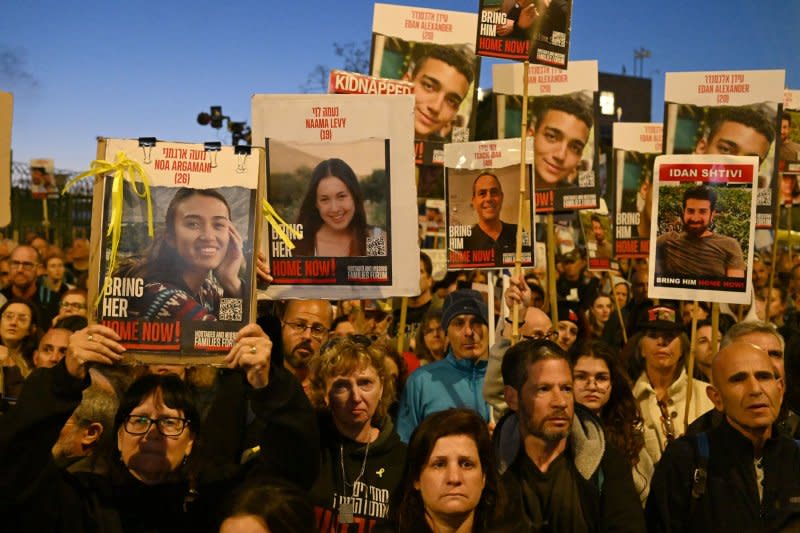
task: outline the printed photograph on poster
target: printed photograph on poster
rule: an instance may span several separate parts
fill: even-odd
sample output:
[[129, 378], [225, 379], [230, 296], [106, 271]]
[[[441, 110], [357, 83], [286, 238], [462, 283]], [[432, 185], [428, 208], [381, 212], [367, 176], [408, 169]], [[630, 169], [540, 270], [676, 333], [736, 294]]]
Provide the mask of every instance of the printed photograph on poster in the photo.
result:
[[415, 147], [419, 164], [441, 163], [441, 144], [447, 142], [464, 142], [473, 138], [477, 106], [477, 83], [480, 72], [480, 59], [475, 53], [475, 35], [477, 28], [477, 14], [471, 13], [375, 3], [374, 14], [370, 73], [376, 77], [411, 81], [415, 98], [414, 136], [417, 142]]
[[652, 200], [653, 167], [656, 156], [661, 153], [662, 139], [662, 123], [625, 123], [615, 122], [613, 126], [614, 170], [616, 187], [614, 228], [615, 232], [615, 256], [622, 258], [646, 258], [649, 253]]
[[650, 251], [649, 263], [650, 275], [648, 295], [652, 298], [710, 301], [745, 304], [750, 302], [749, 280], [752, 270], [755, 224], [756, 197], [755, 190], [758, 168], [758, 158], [750, 156], [686, 155], [657, 156], [655, 164], [651, 240], [654, 244]]
[[445, 221], [446, 203], [444, 199], [417, 199], [421, 203], [419, 220], [421, 247], [426, 248], [444, 249], [446, 246], [446, 230]]
[[785, 72], [781, 70], [758, 71], [665, 73], [664, 154], [715, 154], [757, 156], [759, 160], [756, 228], [772, 228], [779, 186], [776, 143], [780, 126], [778, 109], [783, 100]]
[[[534, 178], [536, 189], [536, 213], [568, 210], [598, 208], [598, 151], [595, 130], [598, 112], [597, 93], [597, 61], [572, 61], [567, 71], [541, 66], [531, 66], [529, 73], [529, 89], [528, 113], [526, 119], [527, 135], [534, 139]], [[519, 63], [493, 66], [498, 128], [498, 133], [504, 138], [519, 136], [522, 120], [523, 67]]]
[[271, 204], [300, 236], [291, 239], [295, 247], [290, 250], [274, 230], [269, 237], [269, 256], [274, 284], [387, 284], [390, 280], [391, 256], [388, 248], [391, 216], [390, 178], [387, 171], [389, 166], [389, 140], [371, 139], [354, 142], [314, 144], [293, 144], [267, 139], [267, 188]]
[[[267, 151], [267, 170], [266, 199], [283, 221], [271, 224], [260, 244], [261, 250], [268, 256], [274, 282], [258, 296], [269, 299], [296, 298], [360, 299], [412, 296], [419, 292], [419, 269], [407, 269], [407, 259], [419, 249], [419, 209], [416, 196], [413, 151], [414, 99], [412, 95], [325, 94], [321, 95], [254, 95], [252, 101], [253, 133], [254, 143], [263, 143]], [[292, 247], [280, 235], [283, 230]]]
[[578, 212], [586, 249], [588, 262], [587, 263], [589, 270], [598, 271], [610, 270], [613, 253], [613, 240], [610, 220], [608, 214], [590, 210], [582, 210]]
[[36, 199], [57, 198], [59, 194], [55, 177], [54, 162], [52, 159], [32, 159], [30, 162], [31, 186], [31, 196]]
[[479, 24], [476, 51], [480, 55], [548, 65], [560, 68], [566, 68], [568, 63], [572, 0], [481, 0], [479, 4]]
[[[483, 268], [499, 268], [513, 266], [515, 259], [517, 232], [522, 230], [522, 266], [533, 266], [532, 243], [533, 220], [530, 205], [532, 187], [529, 164], [525, 189], [525, 205], [519, 206], [520, 175], [519, 158], [519, 139], [452, 144], [445, 146], [445, 169], [447, 204], [447, 230], [448, 270]], [[528, 215], [521, 229], [517, 225], [519, 208], [523, 208]]]
[[[112, 328], [122, 337], [122, 344], [135, 356], [160, 361], [217, 363], [229, 350], [239, 329], [254, 319], [253, 287], [256, 228], [259, 221], [257, 206], [260, 151], [235, 155], [232, 147], [224, 147], [219, 151], [206, 151], [203, 145], [159, 142], [152, 146], [140, 147], [137, 140], [102, 140], [107, 155], [121, 151], [144, 167], [150, 184], [154, 237], [148, 235], [148, 204], [125, 183], [121, 205], [113, 199], [113, 177], [107, 176], [95, 183], [102, 189], [103, 208], [94, 212], [102, 217], [100, 231], [92, 231], [92, 239], [102, 238], [100, 250], [98, 283], [90, 293], [90, 301], [102, 290], [97, 309], [97, 322]], [[111, 239], [107, 234], [113, 210], [120, 207], [122, 211], [122, 230], [114, 268], [108, 283], [105, 278], [110, 267]]]
[[[784, 103], [783, 112], [781, 116], [780, 131], [780, 142], [779, 159], [781, 162], [786, 161], [800, 161], [800, 90], [787, 90], [784, 91]], [[785, 168], [781, 164], [779, 168]]]

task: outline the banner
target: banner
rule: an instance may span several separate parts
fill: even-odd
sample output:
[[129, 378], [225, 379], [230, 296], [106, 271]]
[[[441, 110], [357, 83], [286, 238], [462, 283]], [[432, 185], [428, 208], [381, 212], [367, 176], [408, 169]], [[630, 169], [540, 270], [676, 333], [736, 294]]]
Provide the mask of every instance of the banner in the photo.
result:
[[[536, 213], [544, 213], [563, 210], [592, 209], [598, 207], [598, 150], [595, 127], [599, 110], [597, 97], [598, 74], [596, 61], [572, 61], [566, 71], [544, 66], [531, 66], [529, 70], [527, 132], [534, 140], [534, 179], [536, 187]], [[496, 101], [498, 136], [504, 138], [519, 136], [522, 123], [523, 64], [495, 64], [493, 68], [493, 81]]]
[[758, 158], [752, 156], [690, 155], [657, 156], [655, 163], [651, 240], [655, 244], [650, 250], [648, 295], [652, 298], [743, 304], [750, 303], [750, 282], [754, 245], [756, 206], [755, 186], [758, 175]]
[[11, 205], [10, 201], [11, 189], [11, 143], [13, 108], [13, 94], [6, 92], [0, 92], [0, 227], [7, 226], [11, 221]]
[[471, 13], [384, 4], [374, 4], [371, 62], [370, 72], [375, 77], [406, 80], [412, 83], [415, 100], [414, 138], [418, 164], [442, 164], [442, 144], [446, 142], [463, 142], [474, 138], [477, 103], [477, 90], [480, 73], [480, 58], [475, 55], [474, 40], [477, 27], [477, 14]]
[[[252, 100], [253, 132], [255, 142], [267, 148], [267, 195], [269, 202], [286, 223], [271, 227], [262, 245], [268, 256], [274, 281], [265, 294], [266, 298], [278, 299], [287, 297], [345, 299], [379, 298], [416, 295], [419, 290], [419, 269], [408, 269], [406, 261], [419, 252], [417, 214], [412, 153], [413, 95], [255, 95]], [[278, 230], [283, 231], [293, 247], [288, 246]]]
[[[446, 224], [448, 270], [502, 268], [514, 265], [517, 233], [522, 230], [522, 266], [533, 266], [533, 221], [531, 205], [533, 186], [529, 164], [525, 189], [525, 205], [519, 206], [520, 174], [520, 139], [500, 140], [449, 144], [445, 145], [445, 160], [447, 211]], [[519, 208], [525, 209], [528, 215], [521, 229], [517, 224]], [[533, 161], [532, 142], [528, 138], [527, 161]]]
[[479, 4], [479, 22], [476, 51], [479, 55], [502, 58], [548, 65], [563, 69], [567, 67], [570, 35], [572, 4], [572, 0], [481, 0]]
[[621, 258], [645, 258], [649, 255], [652, 196], [653, 167], [656, 156], [661, 153], [663, 128], [661, 123], [632, 123], [614, 122], [613, 128], [614, 169], [616, 198], [616, 213], [614, 221], [615, 235], [615, 256]]
[[[110, 139], [100, 139], [98, 153], [107, 162], [118, 162], [121, 157], [139, 164], [146, 174], [146, 178], [125, 173], [102, 175], [95, 180], [95, 197], [92, 225], [92, 270], [100, 275], [90, 274], [90, 302], [98, 301], [95, 321], [116, 330], [127, 353], [144, 362], [201, 363], [218, 363], [229, 350], [239, 329], [255, 319], [255, 300], [253, 296], [255, 244], [261, 218], [259, 214], [259, 169], [261, 150], [247, 148], [246, 152], [234, 153], [234, 147], [210, 143], [209, 149], [200, 144]], [[118, 251], [114, 254], [114, 232], [119, 229]], [[151, 220], [155, 236], [147, 235]]]
[[778, 111], [783, 101], [785, 72], [781, 70], [763, 70], [759, 71], [732, 71], [665, 73], [664, 154], [713, 154], [755, 156], [759, 157], [757, 212], [756, 228], [772, 229], [778, 189], [776, 137], [780, 127]]

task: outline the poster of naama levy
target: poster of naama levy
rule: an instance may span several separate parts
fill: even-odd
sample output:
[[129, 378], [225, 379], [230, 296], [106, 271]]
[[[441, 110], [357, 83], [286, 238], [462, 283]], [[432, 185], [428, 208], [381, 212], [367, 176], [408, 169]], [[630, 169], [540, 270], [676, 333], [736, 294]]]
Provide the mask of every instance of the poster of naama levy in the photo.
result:
[[[144, 362], [199, 363], [218, 363], [230, 348], [239, 329], [255, 319], [255, 301], [251, 294], [254, 281], [254, 247], [258, 224], [259, 167], [263, 151], [256, 149], [234, 152], [234, 147], [215, 147], [208, 151], [204, 145], [165, 142], [145, 143], [135, 140], [102, 139], [99, 143], [100, 158], [111, 160], [119, 153], [140, 164], [148, 177], [154, 237], [148, 235], [148, 205], [142, 182], [134, 192], [128, 181], [122, 185], [122, 198], [114, 196], [114, 176], [105, 176], [95, 181], [94, 206], [92, 240], [93, 265], [90, 275], [90, 302], [100, 293], [95, 321], [116, 330], [129, 354]], [[112, 238], [107, 234], [115, 211], [122, 209], [119, 248], [112, 267]]]

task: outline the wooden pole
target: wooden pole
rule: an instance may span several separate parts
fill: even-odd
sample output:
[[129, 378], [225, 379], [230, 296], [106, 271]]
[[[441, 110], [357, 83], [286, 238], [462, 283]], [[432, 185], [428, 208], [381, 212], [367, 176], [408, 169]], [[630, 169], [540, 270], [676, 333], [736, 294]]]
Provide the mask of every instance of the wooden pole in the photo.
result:
[[550, 213], [547, 216], [547, 263], [548, 270], [547, 274], [548, 280], [548, 292], [550, 301], [551, 315], [552, 324], [557, 328], [559, 320], [558, 316], [556, 284], [555, 251], [554, 218], [554, 214]]
[[404, 351], [405, 337], [405, 330], [407, 318], [408, 301], [408, 297], [402, 297], [401, 302], [401, 306], [400, 321], [398, 325], [397, 333], [397, 350], [401, 355]]
[[[520, 160], [518, 218], [516, 238], [514, 277], [518, 279], [522, 278], [522, 234], [527, 210], [525, 199], [527, 172], [526, 150], [527, 138], [528, 83], [529, 69], [529, 61], [524, 61], [523, 66], [523, 93], [522, 98]], [[517, 343], [519, 339], [520, 308], [519, 303], [515, 302], [512, 309], [512, 345]], [[531, 233], [534, 228], [530, 228]]]
[[711, 319], [712, 334], [711, 341], [711, 351], [712, 357], [717, 354], [717, 350], [719, 339], [719, 314], [720, 314], [718, 302], [712, 302]]
[[626, 327], [622, 313], [621, 309], [618, 304], [616, 296], [615, 286], [613, 282], [613, 278], [608, 271], [605, 271], [609, 281], [609, 284], [611, 288], [612, 304], [616, 310], [617, 316], [621, 327], [623, 338], [624, 344], [627, 344], [628, 341]]
[[[774, 217], [774, 237], [772, 251], [771, 265], [768, 288], [765, 305], [764, 316], [763, 322], [770, 322], [769, 312], [772, 296], [772, 289], [774, 285], [775, 272], [777, 267], [776, 261], [777, 257], [778, 241], [779, 243], [778, 234], [780, 227], [780, 202], [777, 202]], [[791, 228], [787, 232], [789, 235], [789, 243], [791, 243]]]
[[[487, 271], [488, 297], [488, 312], [489, 316], [488, 339], [488, 344], [490, 347], [494, 345], [495, 341], [495, 293], [494, 289], [495, 279], [494, 271]], [[501, 301], [501, 310], [504, 304]]]
[[686, 402], [684, 416], [684, 427], [688, 429], [689, 423], [689, 415], [692, 396], [693, 379], [697, 334], [697, 315], [696, 310], [698, 306], [698, 300], [695, 299], [694, 302], [691, 331], [691, 337], [689, 357], [687, 368], [687, 383]]

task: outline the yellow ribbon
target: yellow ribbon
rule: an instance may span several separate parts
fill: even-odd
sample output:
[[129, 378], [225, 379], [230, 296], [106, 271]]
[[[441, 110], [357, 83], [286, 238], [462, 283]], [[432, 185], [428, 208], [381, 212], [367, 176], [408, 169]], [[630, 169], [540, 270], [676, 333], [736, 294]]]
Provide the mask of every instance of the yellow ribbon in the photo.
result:
[[[65, 184], [62, 194], [68, 190], [78, 182], [86, 177], [112, 175], [113, 179], [112, 187], [110, 219], [106, 236], [111, 238], [111, 249], [103, 285], [95, 302], [95, 308], [99, 303], [100, 299], [111, 282], [111, 278], [116, 266], [117, 255], [122, 228], [123, 210], [123, 187], [125, 179], [129, 182], [132, 190], [138, 197], [146, 200], [147, 209], [148, 234], [152, 239], [154, 235], [153, 225], [152, 202], [150, 192], [149, 179], [143, 167], [136, 161], [129, 159], [123, 151], [118, 151], [113, 163], [105, 160], [93, 160], [89, 170], [74, 177]], [[140, 193], [138, 181], [143, 185], [143, 189]]]
[[285, 222], [266, 199], [264, 199], [262, 205], [263, 216], [268, 223], [276, 232], [281, 240], [286, 244], [287, 248], [291, 250], [296, 247], [287, 233], [291, 234], [296, 239], [302, 238], [302, 234]]

